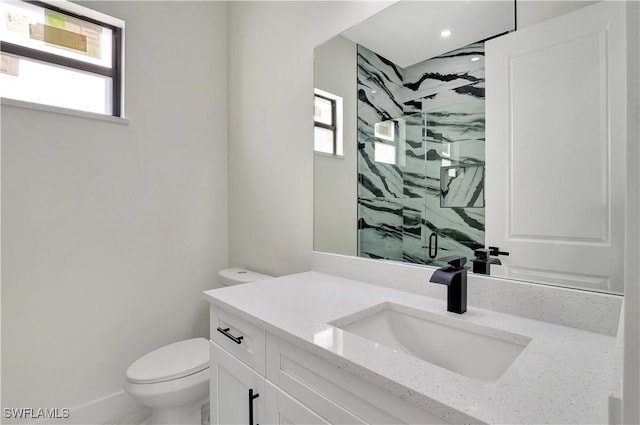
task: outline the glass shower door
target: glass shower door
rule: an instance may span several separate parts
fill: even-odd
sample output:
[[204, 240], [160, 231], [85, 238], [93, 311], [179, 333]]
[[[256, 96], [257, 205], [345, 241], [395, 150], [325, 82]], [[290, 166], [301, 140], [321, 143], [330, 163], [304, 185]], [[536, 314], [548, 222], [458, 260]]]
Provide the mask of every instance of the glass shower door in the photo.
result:
[[428, 260], [437, 265], [441, 264], [432, 260], [449, 255], [461, 255], [470, 259], [474, 257], [473, 250], [484, 246], [484, 174], [485, 168], [484, 157], [484, 100], [471, 99], [424, 112], [424, 130], [427, 153], [426, 157], [427, 193], [425, 200], [425, 232], [432, 241], [437, 238], [438, 248], [435, 258], [431, 258], [434, 252], [433, 248]]

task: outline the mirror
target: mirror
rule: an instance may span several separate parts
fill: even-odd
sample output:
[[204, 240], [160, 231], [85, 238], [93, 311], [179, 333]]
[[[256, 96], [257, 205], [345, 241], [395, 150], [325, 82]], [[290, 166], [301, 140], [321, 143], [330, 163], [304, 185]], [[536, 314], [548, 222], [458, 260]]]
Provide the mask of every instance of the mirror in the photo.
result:
[[[486, 138], [492, 124], [493, 135], [502, 132], [499, 118], [485, 124], [485, 40], [515, 34], [515, 3], [500, 1], [401, 1], [315, 48], [315, 88], [324, 96], [334, 99], [340, 114], [336, 118], [337, 130], [326, 132], [336, 146], [324, 152], [316, 151], [314, 163], [314, 247], [316, 251], [386, 260], [402, 261], [439, 267], [443, 265], [437, 258], [459, 254], [468, 258], [470, 266], [478, 250], [499, 242], [497, 249], [485, 253], [499, 259], [502, 265], [491, 265], [490, 275], [605, 292], [622, 293], [623, 283], [621, 276], [604, 276], [578, 269], [586, 245], [606, 244], [608, 236], [587, 232], [564, 235], [563, 231], [578, 221], [583, 228], [603, 220], [587, 211], [576, 220], [559, 210], [565, 200], [553, 203], [538, 193], [551, 181], [549, 177], [532, 179], [531, 170], [540, 164], [523, 162], [523, 158], [542, 158], [524, 148], [512, 176], [519, 190], [510, 198], [518, 217], [508, 217], [510, 225], [524, 230], [514, 238], [519, 245], [495, 236], [502, 227], [495, 213], [505, 201], [500, 193], [509, 190], [495, 183], [502, 171], [496, 152], [497, 137]], [[563, 267], [549, 263], [539, 264], [524, 257], [532, 259], [554, 256]], [[574, 187], [569, 180], [581, 178], [567, 173], [561, 177], [570, 190]], [[540, 242], [543, 238], [556, 241], [551, 247]], [[569, 132], [573, 131], [570, 120], [563, 124]], [[598, 167], [596, 151], [591, 165]], [[524, 121], [525, 114], [519, 114], [517, 122]], [[624, 268], [613, 260], [614, 268]]]

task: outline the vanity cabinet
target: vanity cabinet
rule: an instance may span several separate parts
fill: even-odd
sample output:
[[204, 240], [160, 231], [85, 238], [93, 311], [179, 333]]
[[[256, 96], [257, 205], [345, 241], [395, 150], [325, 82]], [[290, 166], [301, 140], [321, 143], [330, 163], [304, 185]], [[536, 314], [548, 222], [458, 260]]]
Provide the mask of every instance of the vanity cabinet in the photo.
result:
[[266, 416], [264, 399], [266, 398], [264, 378], [239, 360], [214, 343], [210, 343], [210, 369], [211, 373], [210, 382], [210, 411], [212, 424], [256, 424], [265, 423]]
[[405, 424], [411, 423], [430, 424], [444, 424], [443, 419], [398, 398], [366, 381], [339, 368], [322, 359], [216, 307], [211, 307], [211, 379], [210, 388], [212, 424]]

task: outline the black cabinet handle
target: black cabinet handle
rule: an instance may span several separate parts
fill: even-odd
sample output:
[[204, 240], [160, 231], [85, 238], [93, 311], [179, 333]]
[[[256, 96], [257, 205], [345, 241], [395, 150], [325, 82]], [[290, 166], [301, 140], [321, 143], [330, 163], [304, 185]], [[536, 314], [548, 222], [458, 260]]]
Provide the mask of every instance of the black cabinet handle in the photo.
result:
[[243, 336], [236, 337], [229, 332], [231, 328], [227, 328], [223, 329], [219, 326], [216, 330], [232, 340], [238, 344], [241, 344], [243, 337]]
[[254, 425], [253, 422], [253, 400], [259, 397], [259, 393], [253, 394], [253, 389], [249, 389], [249, 425]]

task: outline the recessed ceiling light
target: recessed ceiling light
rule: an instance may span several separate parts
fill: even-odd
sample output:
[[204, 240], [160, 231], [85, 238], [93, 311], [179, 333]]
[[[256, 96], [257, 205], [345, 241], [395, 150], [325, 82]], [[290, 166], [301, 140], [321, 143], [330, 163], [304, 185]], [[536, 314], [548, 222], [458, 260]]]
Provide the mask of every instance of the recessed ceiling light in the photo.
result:
[[450, 30], [446, 29], [442, 31], [440, 35], [444, 38], [448, 37], [453, 33]]
[[471, 61], [476, 62], [474, 61], [478, 61], [481, 59], [479, 58], [481, 57], [475, 56], [471, 58]]

